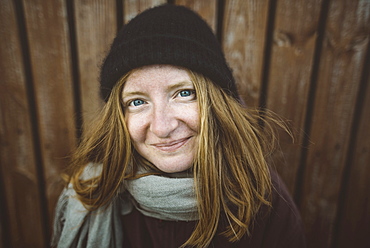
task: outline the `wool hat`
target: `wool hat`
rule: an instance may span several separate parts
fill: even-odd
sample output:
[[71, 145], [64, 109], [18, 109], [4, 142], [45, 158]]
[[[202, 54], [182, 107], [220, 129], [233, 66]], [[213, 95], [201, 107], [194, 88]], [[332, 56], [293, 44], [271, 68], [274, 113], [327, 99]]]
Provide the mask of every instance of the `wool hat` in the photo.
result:
[[222, 88], [229, 94], [235, 98], [239, 99], [235, 82], [232, 72], [227, 63], [219, 42], [208, 25], [199, 15], [185, 7], [171, 4], [165, 4], [147, 10], [136, 16], [119, 31], [111, 46], [110, 50], [102, 65], [100, 79], [100, 83], [101, 95], [106, 102], [110, 95], [111, 90], [121, 77], [133, 69], [148, 65], [161, 64], [165, 64], [179, 66], [201, 74], [208, 78], [214, 83]]

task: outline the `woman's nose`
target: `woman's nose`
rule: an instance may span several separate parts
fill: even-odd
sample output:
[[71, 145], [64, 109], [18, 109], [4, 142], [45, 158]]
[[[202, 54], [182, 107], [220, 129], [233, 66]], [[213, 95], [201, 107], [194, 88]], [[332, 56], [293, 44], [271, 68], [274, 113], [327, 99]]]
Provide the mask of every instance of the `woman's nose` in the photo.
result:
[[169, 137], [172, 132], [176, 129], [178, 125], [178, 121], [173, 110], [172, 108], [166, 105], [162, 105], [164, 106], [154, 106], [150, 122], [150, 131], [156, 135], [156, 136], [161, 138], [165, 138]]

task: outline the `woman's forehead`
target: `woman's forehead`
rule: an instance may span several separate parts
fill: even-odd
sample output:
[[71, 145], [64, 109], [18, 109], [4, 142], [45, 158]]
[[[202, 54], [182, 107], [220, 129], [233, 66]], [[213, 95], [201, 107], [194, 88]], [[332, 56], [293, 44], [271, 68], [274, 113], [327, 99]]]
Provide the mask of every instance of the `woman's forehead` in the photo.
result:
[[134, 70], [128, 77], [125, 83], [124, 91], [129, 91], [134, 90], [140, 88], [149, 88], [154, 86], [159, 87], [170, 87], [175, 88], [184, 85], [192, 85], [190, 77], [187, 71], [181, 68], [169, 65], [154, 65], [150, 66], [147, 66]]

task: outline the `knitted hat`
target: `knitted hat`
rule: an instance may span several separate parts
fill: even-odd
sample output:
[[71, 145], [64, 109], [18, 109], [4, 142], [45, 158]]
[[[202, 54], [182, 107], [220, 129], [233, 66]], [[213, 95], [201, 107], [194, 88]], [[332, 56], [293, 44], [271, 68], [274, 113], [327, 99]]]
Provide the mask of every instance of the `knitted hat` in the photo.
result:
[[101, 95], [106, 102], [113, 87], [121, 77], [133, 69], [147, 65], [162, 64], [168, 64], [187, 68], [203, 75], [221, 87], [229, 94], [239, 100], [235, 81], [231, 71], [227, 64], [223, 53], [221, 47], [211, 29], [201, 17], [192, 11], [182, 6], [178, 6], [169, 4], [165, 4], [147, 10], [138, 15], [134, 18], [119, 31], [103, 64], [101, 70], [100, 80], [101, 86]]

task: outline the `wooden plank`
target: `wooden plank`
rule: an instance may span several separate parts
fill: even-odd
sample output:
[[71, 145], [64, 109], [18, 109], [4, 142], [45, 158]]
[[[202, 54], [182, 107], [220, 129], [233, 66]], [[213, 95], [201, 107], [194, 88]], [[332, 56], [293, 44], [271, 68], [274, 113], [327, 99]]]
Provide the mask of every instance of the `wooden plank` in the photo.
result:
[[355, 104], [361, 79], [361, 72], [363, 68], [369, 34], [370, 16], [368, 11], [370, 7], [370, 1], [330, 1], [329, 10], [320, 62], [312, 120], [310, 138], [312, 142], [308, 151], [304, 179], [301, 209], [308, 236], [308, 247], [332, 247], [332, 234], [338, 207], [337, 205], [343, 171], [347, 157]]
[[66, 5], [64, 0], [46, 1], [41, 0], [29, 1], [24, 0], [25, 17], [27, 32], [29, 39], [30, 56], [37, 108], [38, 116], [37, 114], [40, 137], [40, 146], [42, 157], [42, 163], [44, 171], [46, 191], [48, 203], [49, 214], [50, 220], [53, 215], [55, 203], [60, 193], [62, 186], [62, 181], [60, 177], [60, 171], [65, 168], [68, 162], [68, 156], [75, 145], [75, 133], [74, 104], [72, 88], [71, 63]]
[[4, 207], [6, 203], [8, 224], [5, 228], [10, 236], [6, 237], [12, 247], [46, 247], [45, 241], [44, 232], [42, 227], [43, 217], [41, 212], [39, 186], [34, 153], [35, 149], [33, 142], [33, 137], [28, 100], [25, 73], [23, 66], [22, 52], [21, 45], [18, 35], [18, 29], [15, 10], [14, 1], [7, 0], [0, 2], [0, 119], [0, 168], [3, 182], [0, 184], [5, 186], [5, 189], [1, 189], [7, 202], [0, 202]]
[[[0, 219], [0, 248], [6, 247], [5, 246], [5, 239], [3, 237], [3, 224], [4, 226], [3, 221], [4, 220]], [[2, 210], [1, 207], [0, 210]]]
[[151, 7], [153, 7], [157, 5], [163, 4], [167, 2], [166, 0], [128, 0], [124, 1], [124, 23], [126, 23], [138, 14], [147, 9]]
[[266, 32], [268, 16], [269, 0], [254, 0], [250, 1], [238, 0], [226, 0], [225, 2], [223, 31], [222, 40], [223, 47], [227, 60], [232, 68], [238, 87], [239, 93], [247, 105], [251, 107], [258, 107], [259, 105], [263, 68], [264, 58], [264, 50], [266, 39]]
[[273, 43], [271, 51], [271, 59], [269, 73], [266, 104], [268, 109], [272, 110], [289, 121], [295, 136], [295, 143], [293, 144], [290, 136], [284, 132], [279, 132], [279, 139], [281, 150], [274, 153], [273, 156], [274, 165], [283, 179], [291, 193], [294, 193], [297, 172], [299, 167], [301, 156], [301, 145], [304, 137], [303, 133], [309, 89], [314, 54], [317, 37], [317, 31], [322, 0], [304, 0], [296, 1], [284, 0], [277, 3], [273, 39]]
[[[0, 248], [4, 248], [5, 246], [5, 241], [6, 243], [5, 239], [5, 235], [3, 233], [3, 227], [2, 229], [3, 225], [3, 221], [4, 220], [0, 219]], [[0, 211], [2, 211], [2, 209], [0, 206]]]
[[[6, 246], [5, 241], [6, 243], [5, 238], [5, 223], [3, 218], [0, 218], [0, 248], [4, 248]], [[0, 211], [4, 211], [1, 205], [0, 206]], [[5, 203], [4, 198], [1, 198], [1, 200], [2, 200], [4, 204]], [[0, 215], [0, 217], [3, 217], [3, 215]]]
[[77, 51], [79, 74], [81, 107], [84, 123], [84, 124], [88, 123], [97, 112], [103, 105], [103, 101], [100, 96], [100, 87], [99, 80], [100, 66], [116, 34], [117, 27], [116, 0], [111, 0], [107, 1], [103, 0], [97, 0], [93, 1], [74, 1], [76, 31]]
[[216, 33], [217, 23], [216, 14], [217, 4], [216, 0], [201, 1], [191, 0], [176, 0], [175, 3], [177, 5], [182, 5], [187, 7], [198, 13], [210, 26], [214, 32], [215, 33]]
[[[370, 76], [367, 81], [367, 88], [363, 105], [361, 116], [359, 119], [359, 124], [356, 131], [357, 133], [356, 141], [353, 145], [353, 154], [352, 159], [349, 163], [350, 168], [349, 173], [348, 187], [346, 191], [346, 195], [343, 201], [342, 215], [340, 220], [338, 240], [337, 243], [339, 248], [352, 247], [365, 247], [369, 244], [370, 222], [370, 196], [369, 192], [370, 186], [370, 131], [369, 127], [370, 119]], [[369, 63], [365, 70], [370, 71]], [[369, 35], [367, 39], [369, 43]]]

